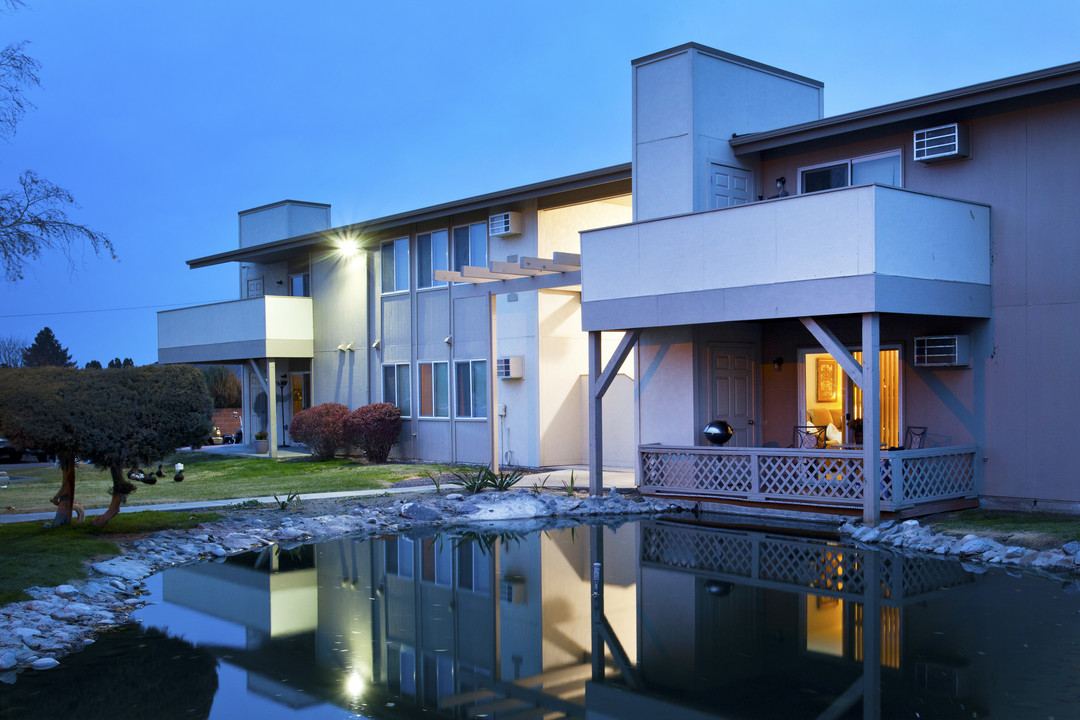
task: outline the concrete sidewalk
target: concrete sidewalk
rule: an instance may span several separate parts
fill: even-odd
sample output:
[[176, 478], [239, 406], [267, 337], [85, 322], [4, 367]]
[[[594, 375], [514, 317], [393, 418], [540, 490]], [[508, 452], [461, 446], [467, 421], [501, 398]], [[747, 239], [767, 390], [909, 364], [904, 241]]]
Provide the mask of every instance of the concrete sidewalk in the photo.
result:
[[[589, 490], [589, 475], [586, 467], [566, 467], [543, 470], [525, 477], [516, 487], [524, 489], [530, 489], [540, 485], [551, 491], [559, 491], [569, 486], [572, 478], [575, 490]], [[120, 513], [147, 511], [190, 511], [230, 507], [247, 502], [272, 503], [278, 502], [273, 496], [257, 497], [149, 505], [122, 506]], [[387, 493], [394, 494], [435, 492], [433, 485], [406, 486], [381, 489], [314, 493], [302, 493], [298, 496], [302, 501], [383, 495]], [[604, 469], [604, 490], [634, 488], [634, 473], [627, 469]], [[55, 516], [55, 512], [0, 515], [0, 524], [50, 520]], [[87, 518], [105, 513], [105, 508], [86, 510]], [[442, 489], [444, 493], [455, 492], [454, 486], [443, 484]], [[224, 447], [233, 448], [242, 446], [216, 446], [215, 449]], [[285, 495], [279, 495], [278, 500], [286, 500]], [[231, 454], [244, 454], [242, 450]]]

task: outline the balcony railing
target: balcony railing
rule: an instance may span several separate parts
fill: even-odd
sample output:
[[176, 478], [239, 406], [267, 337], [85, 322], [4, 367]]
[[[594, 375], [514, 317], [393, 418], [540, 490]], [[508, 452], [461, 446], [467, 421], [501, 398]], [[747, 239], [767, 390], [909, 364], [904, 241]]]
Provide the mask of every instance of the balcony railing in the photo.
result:
[[870, 185], [817, 193], [582, 232], [582, 305], [585, 330], [597, 330], [849, 313], [886, 312], [987, 316], [990, 309], [990, 211], [988, 206], [890, 187]]
[[[724, 499], [831, 507], [862, 508], [865, 472], [862, 452], [858, 450], [815, 450], [768, 448], [728, 448], [657, 446], [640, 447], [641, 488], [644, 493], [685, 495]], [[925, 504], [977, 497], [975, 477], [976, 446], [953, 446], [949, 447], [882, 452], [875, 483], [883, 511], [909, 510]]]
[[158, 333], [159, 363], [236, 361], [252, 358], [311, 358], [313, 354], [313, 318], [311, 297], [266, 296], [259, 298], [184, 308], [158, 313]]

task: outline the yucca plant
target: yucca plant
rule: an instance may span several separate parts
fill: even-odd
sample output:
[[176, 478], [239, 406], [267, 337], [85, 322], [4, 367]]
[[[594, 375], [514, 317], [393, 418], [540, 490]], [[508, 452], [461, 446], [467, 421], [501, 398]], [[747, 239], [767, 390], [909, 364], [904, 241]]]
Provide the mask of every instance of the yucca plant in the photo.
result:
[[469, 468], [456, 472], [451, 473], [451, 477], [445, 481], [449, 483], [460, 486], [465, 490], [471, 493], [476, 493], [481, 491], [489, 485], [489, 479], [493, 474], [488, 466], [478, 466], [477, 467]]
[[496, 473], [489, 470], [488, 484], [497, 491], [506, 491], [522, 480], [525, 476], [526, 472], [520, 468], [507, 471], [500, 470]]

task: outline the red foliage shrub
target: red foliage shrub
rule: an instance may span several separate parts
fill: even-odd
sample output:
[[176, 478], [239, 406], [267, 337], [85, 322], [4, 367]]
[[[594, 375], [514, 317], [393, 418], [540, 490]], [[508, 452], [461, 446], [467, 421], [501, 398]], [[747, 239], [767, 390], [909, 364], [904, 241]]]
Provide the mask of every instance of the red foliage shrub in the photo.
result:
[[350, 445], [354, 445], [363, 450], [369, 462], [382, 464], [386, 461], [392, 446], [397, 440], [402, 425], [401, 414], [397, 406], [391, 403], [377, 403], [361, 407], [351, 413], [344, 422], [345, 438]]
[[296, 441], [309, 446], [312, 450], [314, 456], [319, 459], [327, 459], [333, 457], [337, 450], [345, 445], [344, 422], [350, 413], [346, 406], [336, 403], [325, 403], [297, 412], [293, 417], [289, 427], [289, 434]]

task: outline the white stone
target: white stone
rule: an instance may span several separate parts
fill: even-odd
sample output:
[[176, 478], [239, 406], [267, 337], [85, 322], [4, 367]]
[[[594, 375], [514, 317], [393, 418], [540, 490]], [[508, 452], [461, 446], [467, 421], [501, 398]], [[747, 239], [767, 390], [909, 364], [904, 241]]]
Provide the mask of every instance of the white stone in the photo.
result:
[[55, 594], [62, 597], [67, 597], [78, 594], [78, 589], [74, 586], [67, 584], [60, 585], [55, 588]]
[[30, 665], [34, 670], [47, 670], [56, 667], [60, 664], [56, 659], [49, 657], [44, 657], [33, 661]]
[[139, 561], [126, 559], [122, 557], [92, 564], [93, 569], [102, 574], [123, 578], [129, 580], [138, 580], [151, 574], [151, 567], [145, 563]]

